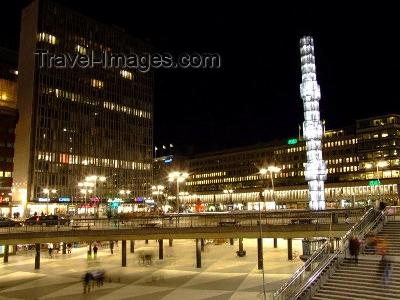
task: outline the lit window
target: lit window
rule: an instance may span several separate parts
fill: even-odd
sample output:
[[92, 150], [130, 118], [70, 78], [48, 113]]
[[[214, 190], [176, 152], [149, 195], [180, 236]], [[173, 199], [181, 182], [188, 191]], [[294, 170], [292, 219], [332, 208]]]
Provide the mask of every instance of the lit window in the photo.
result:
[[100, 80], [95, 79], [91, 79], [91, 86], [95, 88], [102, 89], [104, 85], [104, 82]]
[[78, 45], [76, 45], [75, 50], [82, 55], [85, 55], [86, 54], [86, 50], [87, 50], [84, 46]]
[[130, 72], [125, 70], [121, 70], [120, 73], [121, 76], [126, 79], [132, 80], [133, 78], [133, 74]]
[[43, 41], [53, 45], [57, 44], [56, 43], [56, 37], [50, 34], [44, 33], [39, 33], [38, 35], [38, 39], [39, 41]]
[[5, 171], [4, 173], [4, 177], [12, 177], [12, 172], [9, 172]]

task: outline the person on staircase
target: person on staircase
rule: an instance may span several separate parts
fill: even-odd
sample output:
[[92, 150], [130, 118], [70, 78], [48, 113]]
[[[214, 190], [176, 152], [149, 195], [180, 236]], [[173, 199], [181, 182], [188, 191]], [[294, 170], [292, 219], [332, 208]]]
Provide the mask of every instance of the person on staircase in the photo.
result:
[[355, 264], [358, 264], [358, 258], [360, 247], [360, 243], [357, 237], [353, 235], [349, 242], [349, 247], [350, 255], [353, 256], [354, 256], [354, 260]]

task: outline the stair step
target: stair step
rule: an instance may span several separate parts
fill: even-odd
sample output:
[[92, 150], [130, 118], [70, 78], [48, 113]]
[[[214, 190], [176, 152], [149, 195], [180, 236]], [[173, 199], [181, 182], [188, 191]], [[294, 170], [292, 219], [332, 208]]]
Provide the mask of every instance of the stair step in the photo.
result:
[[[381, 288], [382, 286], [382, 278], [378, 278], [369, 280], [368, 282], [364, 280], [361, 279], [357, 280], [358, 279], [352, 280], [352, 278], [348, 279], [348, 278], [343, 279], [336, 277], [330, 277], [328, 281], [325, 283], [331, 283], [340, 284], [344, 282], [346, 283], [344, 284], [352, 285], [357, 283], [359, 286], [368, 284], [368, 288], [370, 286], [376, 288]], [[391, 283], [391, 290], [396, 290], [394, 291], [400, 292], [400, 283], [396, 283], [396, 279], [392, 280], [393, 278], [392, 276]]]
[[321, 288], [330, 287], [334, 289], [341, 289], [343, 288], [353, 290], [353, 291], [366, 292], [373, 295], [382, 295], [382, 296], [387, 294], [388, 296], [397, 295], [398, 299], [399, 298], [400, 292], [400, 290], [396, 290], [391, 287], [389, 291], [389, 289], [384, 289], [382, 285], [382, 284], [376, 287], [372, 287], [368, 284], [369, 285], [355, 285], [347, 284], [344, 282], [339, 283], [335, 282], [326, 282]]
[[328, 293], [329, 294], [344, 295], [350, 297], [347, 299], [354, 299], [354, 297], [362, 297], [362, 299], [369, 300], [381, 300], [383, 299], [396, 300], [400, 299], [397, 297], [393, 297], [387, 296], [384, 298], [382, 298], [382, 294], [378, 293], [374, 293], [370, 292], [366, 293], [362, 293], [362, 295], [361, 296], [359, 292], [354, 291], [354, 289], [347, 289], [343, 288], [339, 289], [328, 287], [323, 286], [321, 290], [319, 291], [324, 291]]

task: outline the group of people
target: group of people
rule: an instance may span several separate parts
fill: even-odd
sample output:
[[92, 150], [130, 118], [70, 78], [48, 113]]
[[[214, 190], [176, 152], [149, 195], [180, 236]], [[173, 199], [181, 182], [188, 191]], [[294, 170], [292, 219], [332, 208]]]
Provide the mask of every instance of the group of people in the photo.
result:
[[91, 288], [94, 288], [95, 284], [99, 287], [104, 285], [105, 278], [105, 272], [102, 270], [93, 270], [86, 272], [83, 277], [83, 288], [84, 288], [83, 292], [86, 293], [90, 292]]
[[[382, 256], [379, 266], [378, 271], [378, 276], [382, 276], [383, 285], [387, 285], [391, 277], [393, 267], [391, 262], [387, 255], [388, 249], [388, 244], [386, 240], [380, 237], [372, 237], [365, 241], [366, 245], [365, 246], [373, 249], [373, 253], [378, 254]], [[361, 243], [357, 237], [353, 235], [349, 242], [349, 251], [351, 256], [354, 257], [354, 263], [358, 265], [358, 256], [360, 251]]]

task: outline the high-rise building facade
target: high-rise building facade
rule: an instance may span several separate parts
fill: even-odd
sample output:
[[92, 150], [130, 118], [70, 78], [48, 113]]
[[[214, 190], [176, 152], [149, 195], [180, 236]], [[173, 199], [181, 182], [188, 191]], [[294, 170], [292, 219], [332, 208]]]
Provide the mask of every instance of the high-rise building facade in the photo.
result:
[[[190, 172], [190, 177], [187, 181], [185, 189], [206, 204], [213, 205], [225, 205], [232, 199], [236, 207], [252, 209], [258, 205], [264, 206], [264, 201], [269, 202], [275, 200], [277, 205], [292, 208], [308, 208], [308, 190], [304, 175], [305, 169], [303, 164], [306, 160], [306, 143], [302, 137], [293, 138], [262, 144], [195, 155], [188, 160], [188, 167], [185, 171]], [[323, 135], [322, 146], [324, 161], [327, 167], [327, 177], [325, 191], [326, 204], [328, 208], [359, 203], [370, 204], [380, 200], [397, 204], [399, 200], [400, 178], [400, 115], [393, 114], [354, 121], [356, 125], [334, 130], [325, 131]], [[281, 169], [279, 173], [260, 174], [260, 169], [275, 165]], [[181, 200], [193, 206], [196, 200], [189, 196]], [[226, 189], [233, 190], [232, 194], [222, 193]], [[272, 191], [271, 175], [274, 181], [274, 191]]]
[[11, 211], [10, 203], [11, 197], [11, 191], [13, 179], [13, 159], [14, 153], [15, 131], [16, 124], [18, 120], [18, 113], [16, 109], [17, 87], [17, 53], [7, 49], [0, 48], [0, 215], [9, 215]]
[[[49, 54], [77, 54], [86, 55], [92, 53], [101, 57], [106, 51], [119, 54], [144, 53], [150, 50], [149, 46], [131, 37], [121, 29], [100, 23], [64, 7], [47, 0], [35, 0], [23, 10], [20, 37], [18, 103], [20, 118], [16, 132], [15, 174], [14, 189], [15, 200], [23, 204], [44, 199], [55, 203], [59, 199], [70, 199], [74, 202], [83, 202], [82, 197], [112, 198], [117, 197], [120, 190], [129, 190], [131, 198], [149, 195], [152, 177], [153, 95], [153, 72], [138, 72], [132, 69], [106, 68], [100, 65], [88, 68], [68, 68], [40, 67], [38, 57], [35, 52], [47, 50]], [[92, 175], [105, 177], [105, 181], [95, 185], [92, 189], [84, 191], [77, 185]]]

